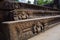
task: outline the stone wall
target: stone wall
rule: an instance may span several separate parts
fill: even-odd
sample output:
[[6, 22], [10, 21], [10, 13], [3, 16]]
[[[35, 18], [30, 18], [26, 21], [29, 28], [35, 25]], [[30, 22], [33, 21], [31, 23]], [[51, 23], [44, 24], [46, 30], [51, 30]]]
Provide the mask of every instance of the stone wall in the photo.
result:
[[[45, 19], [45, 20], [32, 20], [32, 21], [24, 21], [24, 22], [18, 21], [17, 23], [16, 21], [12, 21], [12, 22], [6, 22], [6, 23], [3, 23], [3, 28], [6, 28], [6, 29], [4, 29], [5, 36], [7, 40], [7, 36], [9, 40], [27, 40], [28, 38], [30, 38], [41, 32], [41, 26], [43, 25], [40, 22], [43, 22], [45, 26], [45, 29], [47, 29], [47, 24], [46, 23], [48, 23], [48, 21], [51, 21], [51, 19], [49, 20], [49, 19]], [[37, 30], [35, 28], [38, 28], [38, 33], [36, 32]], [[33, 33], [33, 31], [36, 33]], [[38, 25], [37, 27], [36, 25]], [[52, 19], [52, 20], [54, 20]], [[34, 30], [33, 29], [34, 28]], [[40, 25], [40, 26], [39, 25]], [[39, 26], [39, 27], [38, 26]], [[35, 30], [36, 30], [36, 31]]]

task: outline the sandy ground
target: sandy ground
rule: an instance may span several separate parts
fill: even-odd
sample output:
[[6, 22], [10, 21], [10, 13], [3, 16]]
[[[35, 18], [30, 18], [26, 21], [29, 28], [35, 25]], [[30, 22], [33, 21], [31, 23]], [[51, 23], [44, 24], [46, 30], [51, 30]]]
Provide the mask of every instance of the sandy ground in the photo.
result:
[[60, 40], [60, 24], [59, 24], [54, 27], [44, 32], [37, 35], [36, 36], [29, 39], [27, 40]]

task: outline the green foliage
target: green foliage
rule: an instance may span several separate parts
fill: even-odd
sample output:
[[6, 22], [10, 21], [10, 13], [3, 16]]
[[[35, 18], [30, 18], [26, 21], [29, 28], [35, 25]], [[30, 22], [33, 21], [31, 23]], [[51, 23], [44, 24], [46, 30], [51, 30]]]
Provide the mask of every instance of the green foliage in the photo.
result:
[[29, 4], [32, 2], [28, 1], [28, 5]]
[[18, 1], [20, 0], [16, 0], [14, 1]]
[[38, 5], [42, 5], [46, 4], [51, 3], [54, 1], [52, 0], [38, 0], [37, 3]]

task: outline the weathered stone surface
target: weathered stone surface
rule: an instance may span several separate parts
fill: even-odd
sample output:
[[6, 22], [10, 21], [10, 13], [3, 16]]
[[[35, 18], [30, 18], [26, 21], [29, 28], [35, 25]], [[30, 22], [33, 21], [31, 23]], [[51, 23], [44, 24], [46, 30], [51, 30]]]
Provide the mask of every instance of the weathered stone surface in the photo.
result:
[[[33, 20], [33, 21], [16, 22], [14, 23], [12, 22], [12, 23], [5, 23], [3, 25], [7, 25], [2, 27], [6, 27], [6, 29], [4, 29], [6, 31], [6, 29], [8, 29], [8, 31], [7, 31], [8, 33], [6, 33], [7, 37], [10, 37], [8, 39], [10, 39], [10, 40], [27, 40], [28, 38], [30, 38], [41, 32], [41, 27], [43, 28], [43, 25], [41, 24], [42, 21], [44, 23], [45, 26], [44, 26], [44, 30], [48, 29], [49, 28], [49, 25], [48, 25], [50, 22], [54, 22], [52, 20], [54, 20], [55, 21], [54, 19], [51, 20], [51, 19], [49, 20], [49, 19], [45, 19], [45, 20]], [[35, 33], [32, 32], [35, 31]], [[46, 22], [45, 20], [47, 20]], [[49, 22], [49, 21], [51, 21]], [[34, 28], [32, 29], [32, 28]], [[35, 29], [33, 30], [33, 29]], [[45, 21], [45, 22], [44, 21]], [[51, 24], [50, 25], [51, 25]], [[8, 35], [7, 34], [8, 34]], [[9, 36], [10, 35], [10, 36]]]

